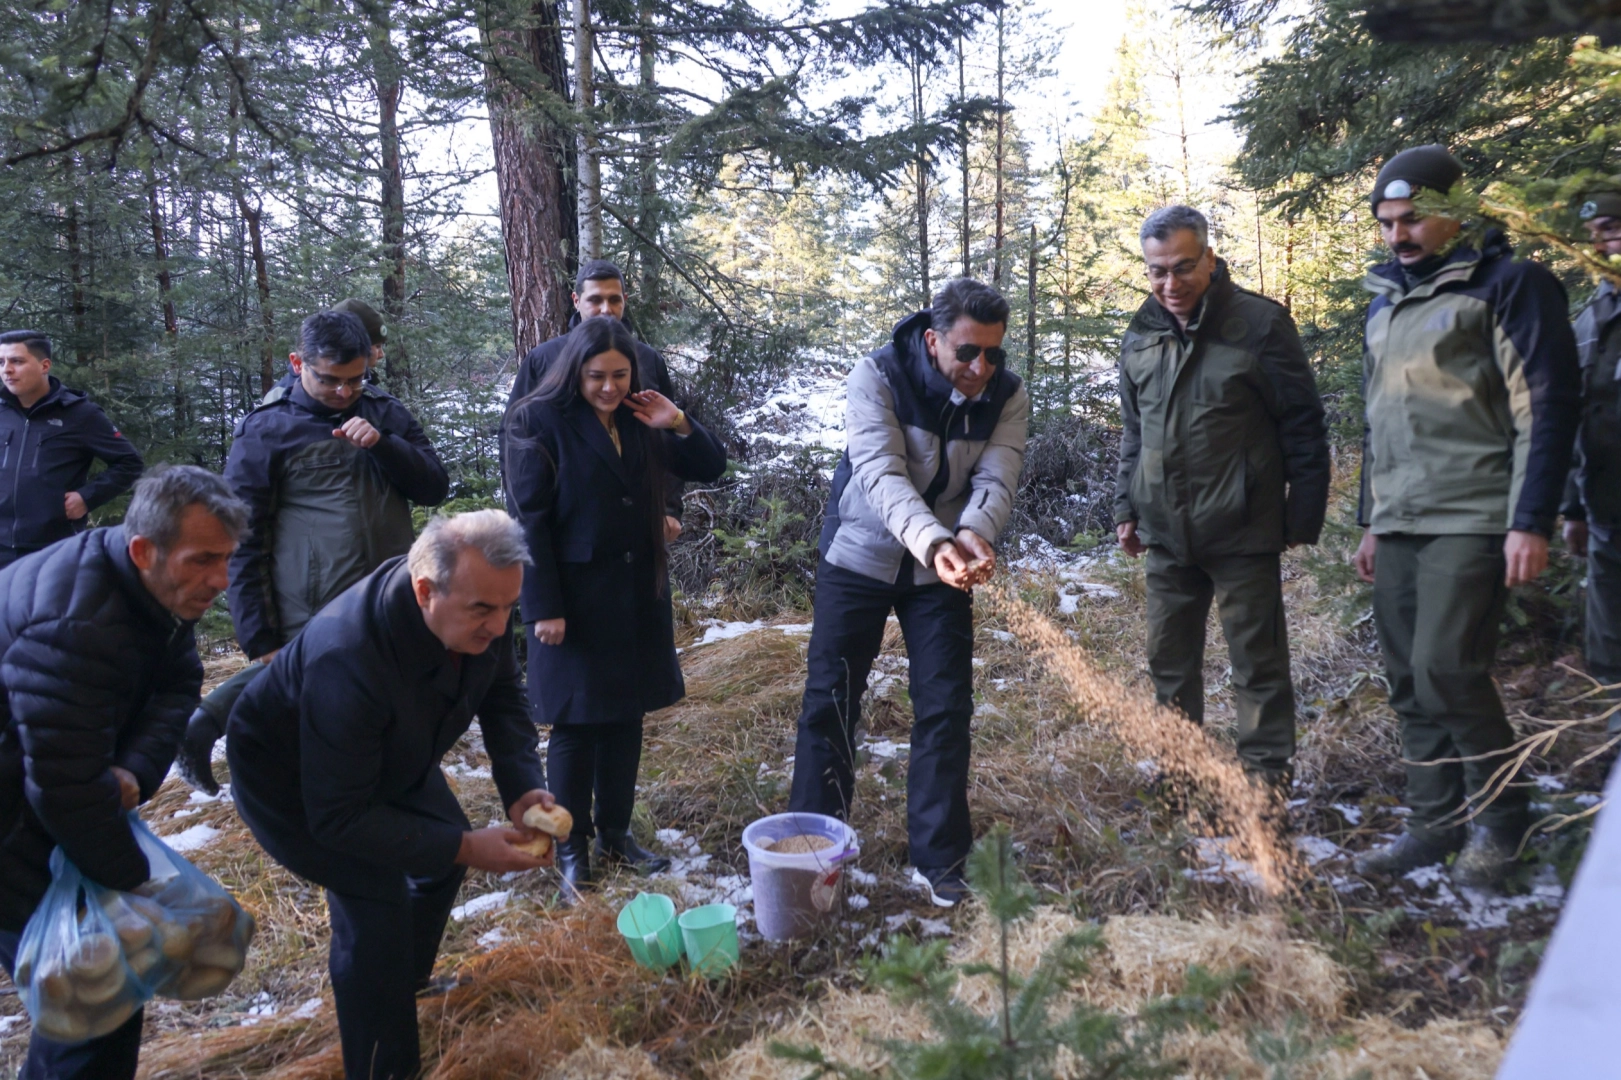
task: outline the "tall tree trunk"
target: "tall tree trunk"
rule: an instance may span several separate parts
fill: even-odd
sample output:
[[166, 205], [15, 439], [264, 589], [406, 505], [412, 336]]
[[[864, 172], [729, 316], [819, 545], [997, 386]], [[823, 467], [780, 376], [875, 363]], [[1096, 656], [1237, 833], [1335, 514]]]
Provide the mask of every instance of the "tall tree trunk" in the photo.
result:
[[591, 113], [595, 106], [593, 42], [589, 0], [573, 0], [576, 95], [576, 105], [581, 118], [579, 129], [579, 202], [578, 211], [581, 260], [602, 258], [602, 198], [599, 148]]
[[[70, 275], [70, 302], [74, 339], [75, 361], [82, 366], [88, 362], [88, 355], [84, 347], [87, 313], [85, 282], [84, 255], [81, 234], [77, 192], [70, 186], [67, 193], [66, 228]], [[73, 156], [68, 157], [71, 166]]]
[[370, 35], [377, 97], [379, 107], [381, 227], [385, 273], [382, 285], [385, 321], [394, 333], [384, 357], [384, 373], [389, 390], [400, 396], [408, 395], [410, 388], [410, 364], [407, 346], [398, 333], [404, 321], [406, 296], [405, 277], [406, 263], [404, 181], [398, 113], [402, 92], [403, 64], [392, 39], [392, 0], [381, 0], [370, 7]]
[[[259, 392], [261, 396], [268, 393], [275, 384], [274, 322], [262, 225], [262, 200], [250, 204], [240, 168], [233, 172], [232, 184], [234, 203], [248, 231], [250, 254], [253, 265], [259, 305], [261, 330], [259, 349]], [[229, 110], [229, 163], [237, 164], [239, 129], [238, 122], [241, 105], [239, 85], [233, 80], [230, 85]], [[239, 58], [241, 50], [241, 26], [238, 22], [233, 43], [233, 55]]]
[[[637, 238], [641, 298], [645, 311], [656, 312], [660, 304], [659, 289], [660, 254], [656, 248], [660, 226], [657, 183], [658, 163], [654, 131], [650, 122], [643, 134], [639, 181], [639, 231], [645, 239]], [[654, 15], [652, 0], [640, 0], [639, 20], [644, 30], [639, 39], [640, 83], [646, 124], [655, 118], [658, 104], [656, 80], [656, 39], [653, 33]]]
[[993, 259], [993, 285], [998, 289], [1002, 288], [1005, 238], [1005, 141], [1007, 108], [1005, 94], [1005, 8], [999, 7], [997, 11], [997, 123], [995, 147], [995, 213]]
[[1027, 377], [1033, 377], [1036, 371], [1037, 341], [1036, 321], [1037, 317], [1037, 226], [1032, 223], [1030, 227], [1027, 272]]
[[1258, 193], [1255, 202], [1255, 212], [1258, 291], [1265, 294], [1265, 283], [1262, 238], [1262, 224], [1261, 205]]
[[486, 84], [511, 303], [514, 344], [520, 357], [540, 342], [565, 332], [571, 310], [570, 293], [578, 256], [576, 206], [569, 180], [573, 154], [570, 134], [552, 118], [568, 106], [568, 76], [557, 0], [534, 0], [525, 21], [514, 26], [492, 21], [502, 6], [490, 4], [482, 21], [486, 59]]
[[172, 279], [169, 267], [169, 249], [165, 224], [161, 208], [157, 183], [148, 170], [148, 202], [150, 225], [153, 240], [157, 282], [165, 332], [172, 342], [178, 333], [177, 313], [172, 294]]
[[927, 143], [923, 131], [924, 113], [922, 60], [914, 54], [911, 65], [913, 101], [913, 122], [918, 133], [914, 166], [915, 191], [922, 300], [920, 307], [928, 307], [932, 298], [929, 240], [928, 170]]
[[1283, 306], [1292, 313], [1294, 286], [1293, 266], [1295, 245], [1295, 222], [1293, 217], [1288, 217], [1285, 222], [1286, 232], [1284, 280], [1283, 289]]
[[[961, 173], [961, 273], [963, 277], [971, 277], [970, 134], [966, 111], [959, 118], [959, 154]], [[959, 34], [958, 45], [959, 104], [966, 103], [965, 45], [963, 37]]]

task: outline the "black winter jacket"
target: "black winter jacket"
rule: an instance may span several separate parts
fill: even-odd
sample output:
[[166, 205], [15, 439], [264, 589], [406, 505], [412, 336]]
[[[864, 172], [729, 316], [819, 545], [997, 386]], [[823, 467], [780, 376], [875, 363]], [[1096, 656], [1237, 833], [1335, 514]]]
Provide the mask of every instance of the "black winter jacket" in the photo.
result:
[[[514, 382], [502, 427], [503, 476], [504, 468], [505, 432], [514, 407], [537, 388], [546, 370], [561, 352], [568, 335], [564, 334], [545, 342], [531, 350], [520, 363]], [[640, 389], [654, 389], [667, 398], [675, 401], [675, 393], [666, 361], [658, 351], [638, 340], [636, 362]], [[665, 490], [666, 514], [680, 521], [683, 513], [683, 486], [681, 478], [672, 475], [666, 478]], [[580, 320], [577, 311], [569, 320], [570, 330], [579, 325]]]
[[[24, 553], [37, 550], [87, 528], [88, 517], [73, 521], [67, 518], [63, 499], [68, 492], [77, 491], [92, 511], [128, 490], [142, 474], [143, 461], [137, 450], [115, 429], [102, 410], [83, 393], [65, 387], [54, 377], [50, 377], [50, 391], [26, 411], [14, 395], [0, 387], [0, 548], [12, 548]], [[99, 458], [108, 468], [87, 482], [92, 461]]]
[[277, 861], [304, 878], [342, 894], [404, 903], [405, 876], [438, 877], [450, 872], [468, 823], [439, 765], [476, 717], [504, 807], [545, 784], [534, 727], [529, 719], [512, 634], [497, 639], [483, 654], [453, 657], [427, 627], [415, 599], [405, 558], [391, 559], [324, 608], [240, 696], [229, 719], [227, 750], [237, 807], [258, 840]]
[[[681, 699], [685, 689], [674, 649], [668, 576], [658, 577], [657, 556], [650, 527], [642, 439], [625, 438], [622, 458], [590, 405], [579, 399], [564, 409], [534, 402], [512, 415], [508, 433], [508, 498], [525, 530], [534, 565], [526, 569], [522, 601], [523, 623], [561, 617], [566, 620], [564, 642], [553, 647], [527, 637], [530, 691], [537, 723], [627, 722]], [[663, 440], [668, 470], [685, 479], [712, 482], [725, 470], [726, 451], [695, 421], [690, 436], [650, 432]], [[615, 417], [620, 432], [643, 426], [623, 404]]]
[[[385, 560], [407, 552], [414, 538], [409, 503], [435, 507], [449, 495], [449, 476], [420, 425], [400, 401], [381, 390], [367, 385], [351, 409], [336, 413], [313, 401], [298, 384], [277, 388], [238, 424], [224, 476], [250, 508], [249, 531], [231, 560], [229, 602], [238, 640], [246, 655], [257, 658], [285, 645], [322, 607]], [[332, 431], [357, 415], [382, 432], [381, 441], [364, 451]]]
[[6, 717], [0, 748], [0, 929], [20, 931], [49, 884], [48, 858], [56, 845], [89, 878], [112, 889], [131, 890], [148, 879], [148, 865], [128, 826], [111, 766], [123, 767], [137, 777], [144, 800], [164, 781], [190, 714], [198, 703], [203, 674], [190, 623], [178, 620], [147, 591], [129, 557], [123, 527], [93, 529], [0, 569], [0, 706]]

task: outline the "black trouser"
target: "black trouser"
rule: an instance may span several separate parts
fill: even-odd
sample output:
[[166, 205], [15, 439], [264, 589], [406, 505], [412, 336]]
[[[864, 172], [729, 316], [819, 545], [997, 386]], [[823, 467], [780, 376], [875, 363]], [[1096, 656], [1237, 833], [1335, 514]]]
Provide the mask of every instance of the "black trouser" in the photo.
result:
[[628, 723], [554, 724], [548, 746], [547, 767], [549, 788], [555, 799], [574, 816], [573, 839], [587, 839], [593, 834], [592, 821], [598, 833], [622, 833], [630, 829], [643, 737], [642, 718]]
[[1528, 824], [1528, 792], [1513, 785], [1484, 807], [1478, 803], [1496, 771], [1509, 762], [1515, 736], [1491, 676], [1507, 594], [1503, 535], [1440, 535], [1384, 534], [1377, 537], [1373, 602], [1376, 627], [1390, 686], [1390, 704], [1399, 717], [1407, 778], [1408, 832], [1434, 845], [1455, 846], [1463, 841], [1466, 814], [1479, 805], [1478, 823], [1506, 833], [1522, 833]]
[[[1586, 590], [1586, 619], [1584, 649], [1587, 672], [1605, 686], [1621, 685], [1621, 538], [1607, 530], [1604, 539], [1598, 535], [1599, 530], [1592, 529], [1588, 540], [1588, 576]], [[1621, 712], [1608, 721], [1611, 734], [1621, 729]]]
[[[136, 1074], [142, 1031], [144, 1010], [138, 1010], [129, 1020], [109, 1034], [75, 1045], [65, 1045], [42, 1037], [36, 1033], [31, 1035], [26, 1058], [17, 1076], [21, 1080], [131, 1080]], [[14, 975], [16, 954], [21, 934], [0, 930], [0, 960], [8, 975]]]
[[915, 564], [909, 557], [900, 570], [901, 583], [888, 584], [822, 561], [817, 571], [812, 634], [808, 651], [808, 673], [799, 722], [790, 809], [845, 818], [854, 794], [854, 735], [859, 719], [859, 703], [892, 609], [898, 618], [909, 656], [909, 689], [914, 713], [908, 774], [908, 830], [912, 865], [931, 869], [958, 866], [973, 843], [967, 794], [972, 710], [972, 598], [967, 592], [940, 583], [910, 585]]
[[346, 1080], [409, 1080], [419, 1075], [420, 1042], [415, 994], [430, 980], [442, 936], [466, 869], [458, 866], [442, 879], [407, 878], [406, 895], [398, 900], [383, 901], [326, 891], [331, 923], [329, 966], [339, 1024]]

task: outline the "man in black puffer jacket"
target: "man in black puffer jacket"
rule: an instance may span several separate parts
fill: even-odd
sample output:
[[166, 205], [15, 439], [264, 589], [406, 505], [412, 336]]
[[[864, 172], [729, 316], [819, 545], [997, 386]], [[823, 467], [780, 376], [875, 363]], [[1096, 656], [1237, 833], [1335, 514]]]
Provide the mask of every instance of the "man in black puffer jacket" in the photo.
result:
[[[149, 879], [149, 867], [126, 821], [125, 813], [153, 795], [168, 773], [188, 715], [198, 700], [203, 675], [194, 640], [194, 624], [227, 585], [227, 562], [246, 524], [247, 510], [221, 478], [200, 468], [179, 465], [139, 480], [123, 526], [90, 530], [20, 559], [0, 572], [0, 706], [5, 721], [0, 743], [0, 963], [12, 974], [21, 933], [50, 883], [49, 857], [56, 846], [90, 879], [112, 889], [129, 891]], [[114, 1080], [135, 1075], [142, 1020], [140, 1012], [111, 1034], [72, 1047], [33, 1037], [19, 1080]]]

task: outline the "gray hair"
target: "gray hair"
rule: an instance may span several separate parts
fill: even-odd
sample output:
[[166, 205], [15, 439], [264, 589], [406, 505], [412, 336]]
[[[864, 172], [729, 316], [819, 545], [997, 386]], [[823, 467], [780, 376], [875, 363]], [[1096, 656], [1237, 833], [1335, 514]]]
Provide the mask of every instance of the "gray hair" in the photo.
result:
[[502, 569], [532, 563], [522, 528], [508, 513], [498, 509], [486, 509], [449, 516], [437, 515], [430, 521], [411, 547], [408, 558], [409, 571], [414, 579], [425, 579], [441, 591], [446, 588], [455, 571], [461, 551], [470, 548], [479, 552], [494, 569]]
[[192, 505], [200, 506], [221, 524], [234, 540], [239, 540], [248, 527], [249, 509], [222, 477], [199, 466], [164, 464], [150, 469], [134, 486], [134, 493], [124, 518], [124, 529], [131, 538], [139, 536], [152, 541], [160, 553], [168, 552], [179, 539], [183, 514]]
[[1208, 221], [1203, 213], [1187, 205], [1176, 204], [1163, 207], [1152, 212], [1144, 221], [1139, 232], [1140, 243], [1145, 243], [1148, 239], [1164, 242], [1176, 231], [1192, 230], [1202, 246], [1208, 245], [1209, 227]]

